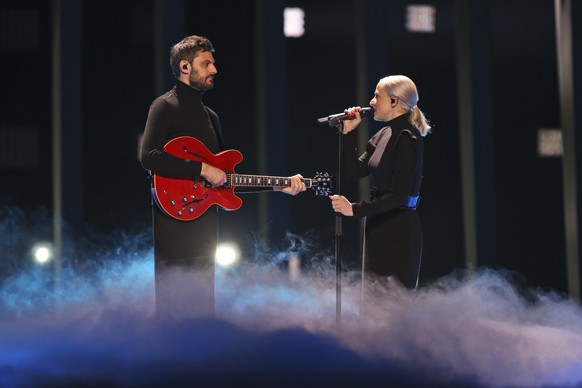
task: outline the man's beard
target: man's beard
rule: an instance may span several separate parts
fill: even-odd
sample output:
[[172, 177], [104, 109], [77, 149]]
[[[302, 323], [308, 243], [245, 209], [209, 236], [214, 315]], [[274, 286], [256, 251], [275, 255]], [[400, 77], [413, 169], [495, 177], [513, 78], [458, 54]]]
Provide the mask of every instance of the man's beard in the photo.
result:
[[195, 88], [201, 91], [206, 91], [211, 90], [214, 86], [212, 79], [209, 83], [204, 81], [208, 80], [201, 77], [200, 77], [197, 71], [195, 71], [190, 74], [189, 81], [190, 85]]

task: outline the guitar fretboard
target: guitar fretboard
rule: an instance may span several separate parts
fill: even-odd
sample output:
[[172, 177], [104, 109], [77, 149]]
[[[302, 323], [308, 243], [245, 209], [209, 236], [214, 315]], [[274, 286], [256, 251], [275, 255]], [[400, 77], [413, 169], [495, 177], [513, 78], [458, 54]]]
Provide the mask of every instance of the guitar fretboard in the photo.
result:
[[[227, 176], [228, 180], [230, 186], [257, 187], [286, 187], [290, 186], [290, 179], [287, 177], [265, 176], [255, 175], [231, 174]], [[311, 188], [312, 184], [312, 179], [306, 178], [301, 179], [305, 184], [307, 188]]]

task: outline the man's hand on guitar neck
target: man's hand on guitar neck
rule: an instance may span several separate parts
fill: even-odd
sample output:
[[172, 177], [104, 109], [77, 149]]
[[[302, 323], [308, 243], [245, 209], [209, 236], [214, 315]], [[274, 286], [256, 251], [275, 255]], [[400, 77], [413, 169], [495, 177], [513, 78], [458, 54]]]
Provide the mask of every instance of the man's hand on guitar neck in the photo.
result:
[[223, 171], [206, 163], [202, 162], [202, 166], [200, 175], [204, 178], [214, 187], [219, 187], [224, 185], [227, 181], [226, 173]]
[[298, 174], [288, 178], [290, 178], [290, 186], [286, 187], [281, 186], [281, 187], [276, 186], [272, 188], [277, 191], [281, 191], [290, 195], [294, 195], [298, 194], [298, 193], [306, 190], [306, 186], [304, 182], [303, 181], [303, 177], [299, 174]]

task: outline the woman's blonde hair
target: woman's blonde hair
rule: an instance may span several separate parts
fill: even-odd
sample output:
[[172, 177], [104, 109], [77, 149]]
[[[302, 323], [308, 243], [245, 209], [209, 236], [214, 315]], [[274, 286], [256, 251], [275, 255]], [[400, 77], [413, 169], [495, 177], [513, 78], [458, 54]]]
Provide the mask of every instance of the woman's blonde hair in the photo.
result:
[[393, 75], [382, 78], [379, 82], [380, 88], [384, 90], [388, 96], [398, 97], [399, 102], [406, 108], [411, 111], [410, 122], [420, 133], [422, 136], [426, 136], [430, 131], [431, 127], [423, 112], [419, 109], [417, 105], [419, 98], [416, 86], [411, 79], [403, 75]]

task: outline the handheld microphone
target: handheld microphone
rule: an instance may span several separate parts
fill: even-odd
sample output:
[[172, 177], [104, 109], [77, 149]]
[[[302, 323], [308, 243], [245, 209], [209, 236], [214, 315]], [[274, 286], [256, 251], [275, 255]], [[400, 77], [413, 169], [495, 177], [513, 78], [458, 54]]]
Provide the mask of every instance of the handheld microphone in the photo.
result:
[[[355, 116], [350, 116], [344, 113], [338, 113], [340, 114], [335, 114], [319, 118], [318, 119], [318, 123], [327, 123], [333, 120], [336, 121], [351, 120], [355, 119]], [[360, 108], [359, 113], [363, 119], [368, 117], [373, 116], [373, 109], [370, 107], [363, 107], [365, 108]]]

